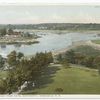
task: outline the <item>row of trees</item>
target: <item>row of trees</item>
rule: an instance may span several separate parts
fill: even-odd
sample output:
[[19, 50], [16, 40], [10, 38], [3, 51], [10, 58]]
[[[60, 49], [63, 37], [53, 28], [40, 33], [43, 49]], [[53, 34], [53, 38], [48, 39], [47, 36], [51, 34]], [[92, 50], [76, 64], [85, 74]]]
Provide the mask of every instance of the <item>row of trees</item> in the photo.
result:
[[58, 55], [57, 59], [59, 60], [57, 61], [63, 61], [64, 60], [68, 62], [69, 63], [75, 64], [79, 64], [84, 65], [91, 68], [98, 68], [100, 71], [100, 56], [99, 55], [97, 56], [93, 56], [87, 55], [77, 52], [76, 52], [72, 50], [69, 50], [71, 51], [67, 51], [64, 55], [59, 54], [61, 55]]
[[0, 36], [5, 36], [6, 34], [10, 34], [8, 35], [13, 34], [13, 30], [10, 28], [7, 30], [6, 28], [2, 28], [1, 30], [0, 28]]
[[6, 28], [2, 28], [4, 29], [0, 29], [0, 36], [3, 36], [7, 34], [7, 32]]
[[7, 76], [6, 80], [2, 80], [2, 84], [4, 85], [0, 86], [0, 93], [11, 93], [18, 90], [18, 89], [23, 83], [27, 81], [28, 82], [36, 82], [38, 77], [40, 76], [46, 67], [48, 67], [48, 64], [52, 62], [53, 62], [53, 60], [52, 53], [50, 52], [46, 53], [48, 52], [42, 53], [38, 53], [33, 57], [29, 59], [27, 59], [23, 56], [25, 55], [21, 53], [17, 53], [15, 51], [11, 52], [8, 56], [7, 62], [9, 65], [8, 78]]

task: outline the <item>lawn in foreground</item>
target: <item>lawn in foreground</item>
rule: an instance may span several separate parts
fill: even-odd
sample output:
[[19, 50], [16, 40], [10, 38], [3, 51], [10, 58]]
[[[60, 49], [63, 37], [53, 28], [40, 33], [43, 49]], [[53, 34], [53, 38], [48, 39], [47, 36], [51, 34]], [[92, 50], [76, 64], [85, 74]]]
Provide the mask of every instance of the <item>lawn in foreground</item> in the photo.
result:
[[[22, 94], [99, 94], [100, 92], [100, 76], [96, 70], [86, 68], [82, 68], [82, 65], [80, 69], [80, 66], [77, 67], [77, 65], [71, 65], [71, 68], [66, 68], [63, 66], [59, 66], [61, 67], [55, 66], [57, 67], [53, 66], [49, 67], [48, 73], [46, 70], [46, 72], [39, 80], [39, 86], [36, 88], [32, 88], [28, 90], [28, 89], [22, 92]], [[56, 91], [58, 90], [60, 89], [60, 91]]]

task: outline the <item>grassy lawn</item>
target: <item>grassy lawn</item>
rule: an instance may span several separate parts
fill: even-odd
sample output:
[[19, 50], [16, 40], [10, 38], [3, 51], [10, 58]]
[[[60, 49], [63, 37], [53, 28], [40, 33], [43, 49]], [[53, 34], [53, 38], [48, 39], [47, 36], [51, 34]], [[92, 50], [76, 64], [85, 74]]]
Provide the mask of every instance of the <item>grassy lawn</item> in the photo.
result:
[[100, 40], [92, 40], [93, 43], [100, 44]]
[[100, 50], [94, 49], [93, 47], [89, 46], [85, 45], [87, 46], [80, 46], [73, 49], [75, 52], [79, 52], [86, 55], [91, 56], [96, 56], [100, 55]]
[[[43, 76], [39, 78], [38, 84], [40, 84], [35, 88], [27, 89], [21, 93], [24, 94], [60, 94], [58, 93], [63, 94], [99, 94], [100, 92], [100, 76], [99, 76], [97, 71], [92, 69], [84, 68], [86, 67], [82, 68], [82, 65], [80, 69], [80, 66], [76, 67], [78, 65], [71, 65], [71, 68], [66, 68], [63, 66], [53, 66], [49, 67], [49, 68]], [[57, 90], [61, 89], [60, 90], [60, 91]]]

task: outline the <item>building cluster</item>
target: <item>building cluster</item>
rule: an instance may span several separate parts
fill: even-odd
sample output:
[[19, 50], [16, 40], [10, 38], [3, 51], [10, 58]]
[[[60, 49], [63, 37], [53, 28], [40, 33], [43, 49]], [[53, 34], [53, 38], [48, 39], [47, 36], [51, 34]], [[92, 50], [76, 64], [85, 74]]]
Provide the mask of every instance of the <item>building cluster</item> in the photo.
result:
[[33, 35], [28, 32], [26, 32], [18, 30], [7, 29], [6, 32], [6, 34], [2, 36], [1, 34], [0, 39], [10, 39], [23, 37], [31, 37]]

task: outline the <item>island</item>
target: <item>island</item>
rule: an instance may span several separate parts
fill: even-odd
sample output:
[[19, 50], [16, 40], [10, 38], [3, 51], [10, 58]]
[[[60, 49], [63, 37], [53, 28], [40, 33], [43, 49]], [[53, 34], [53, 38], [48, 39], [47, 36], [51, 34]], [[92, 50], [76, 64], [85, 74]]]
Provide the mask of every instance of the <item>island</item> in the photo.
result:
[[4, 29], [6, 28], [0, 30], [0, 44], [30, 44], [39, 43], [39, 41], [37, 41], [37, 37], [38, 38], [40, 37], [36, 35], [36, 34], [25, 31], [16, 30], [10, 29]]

